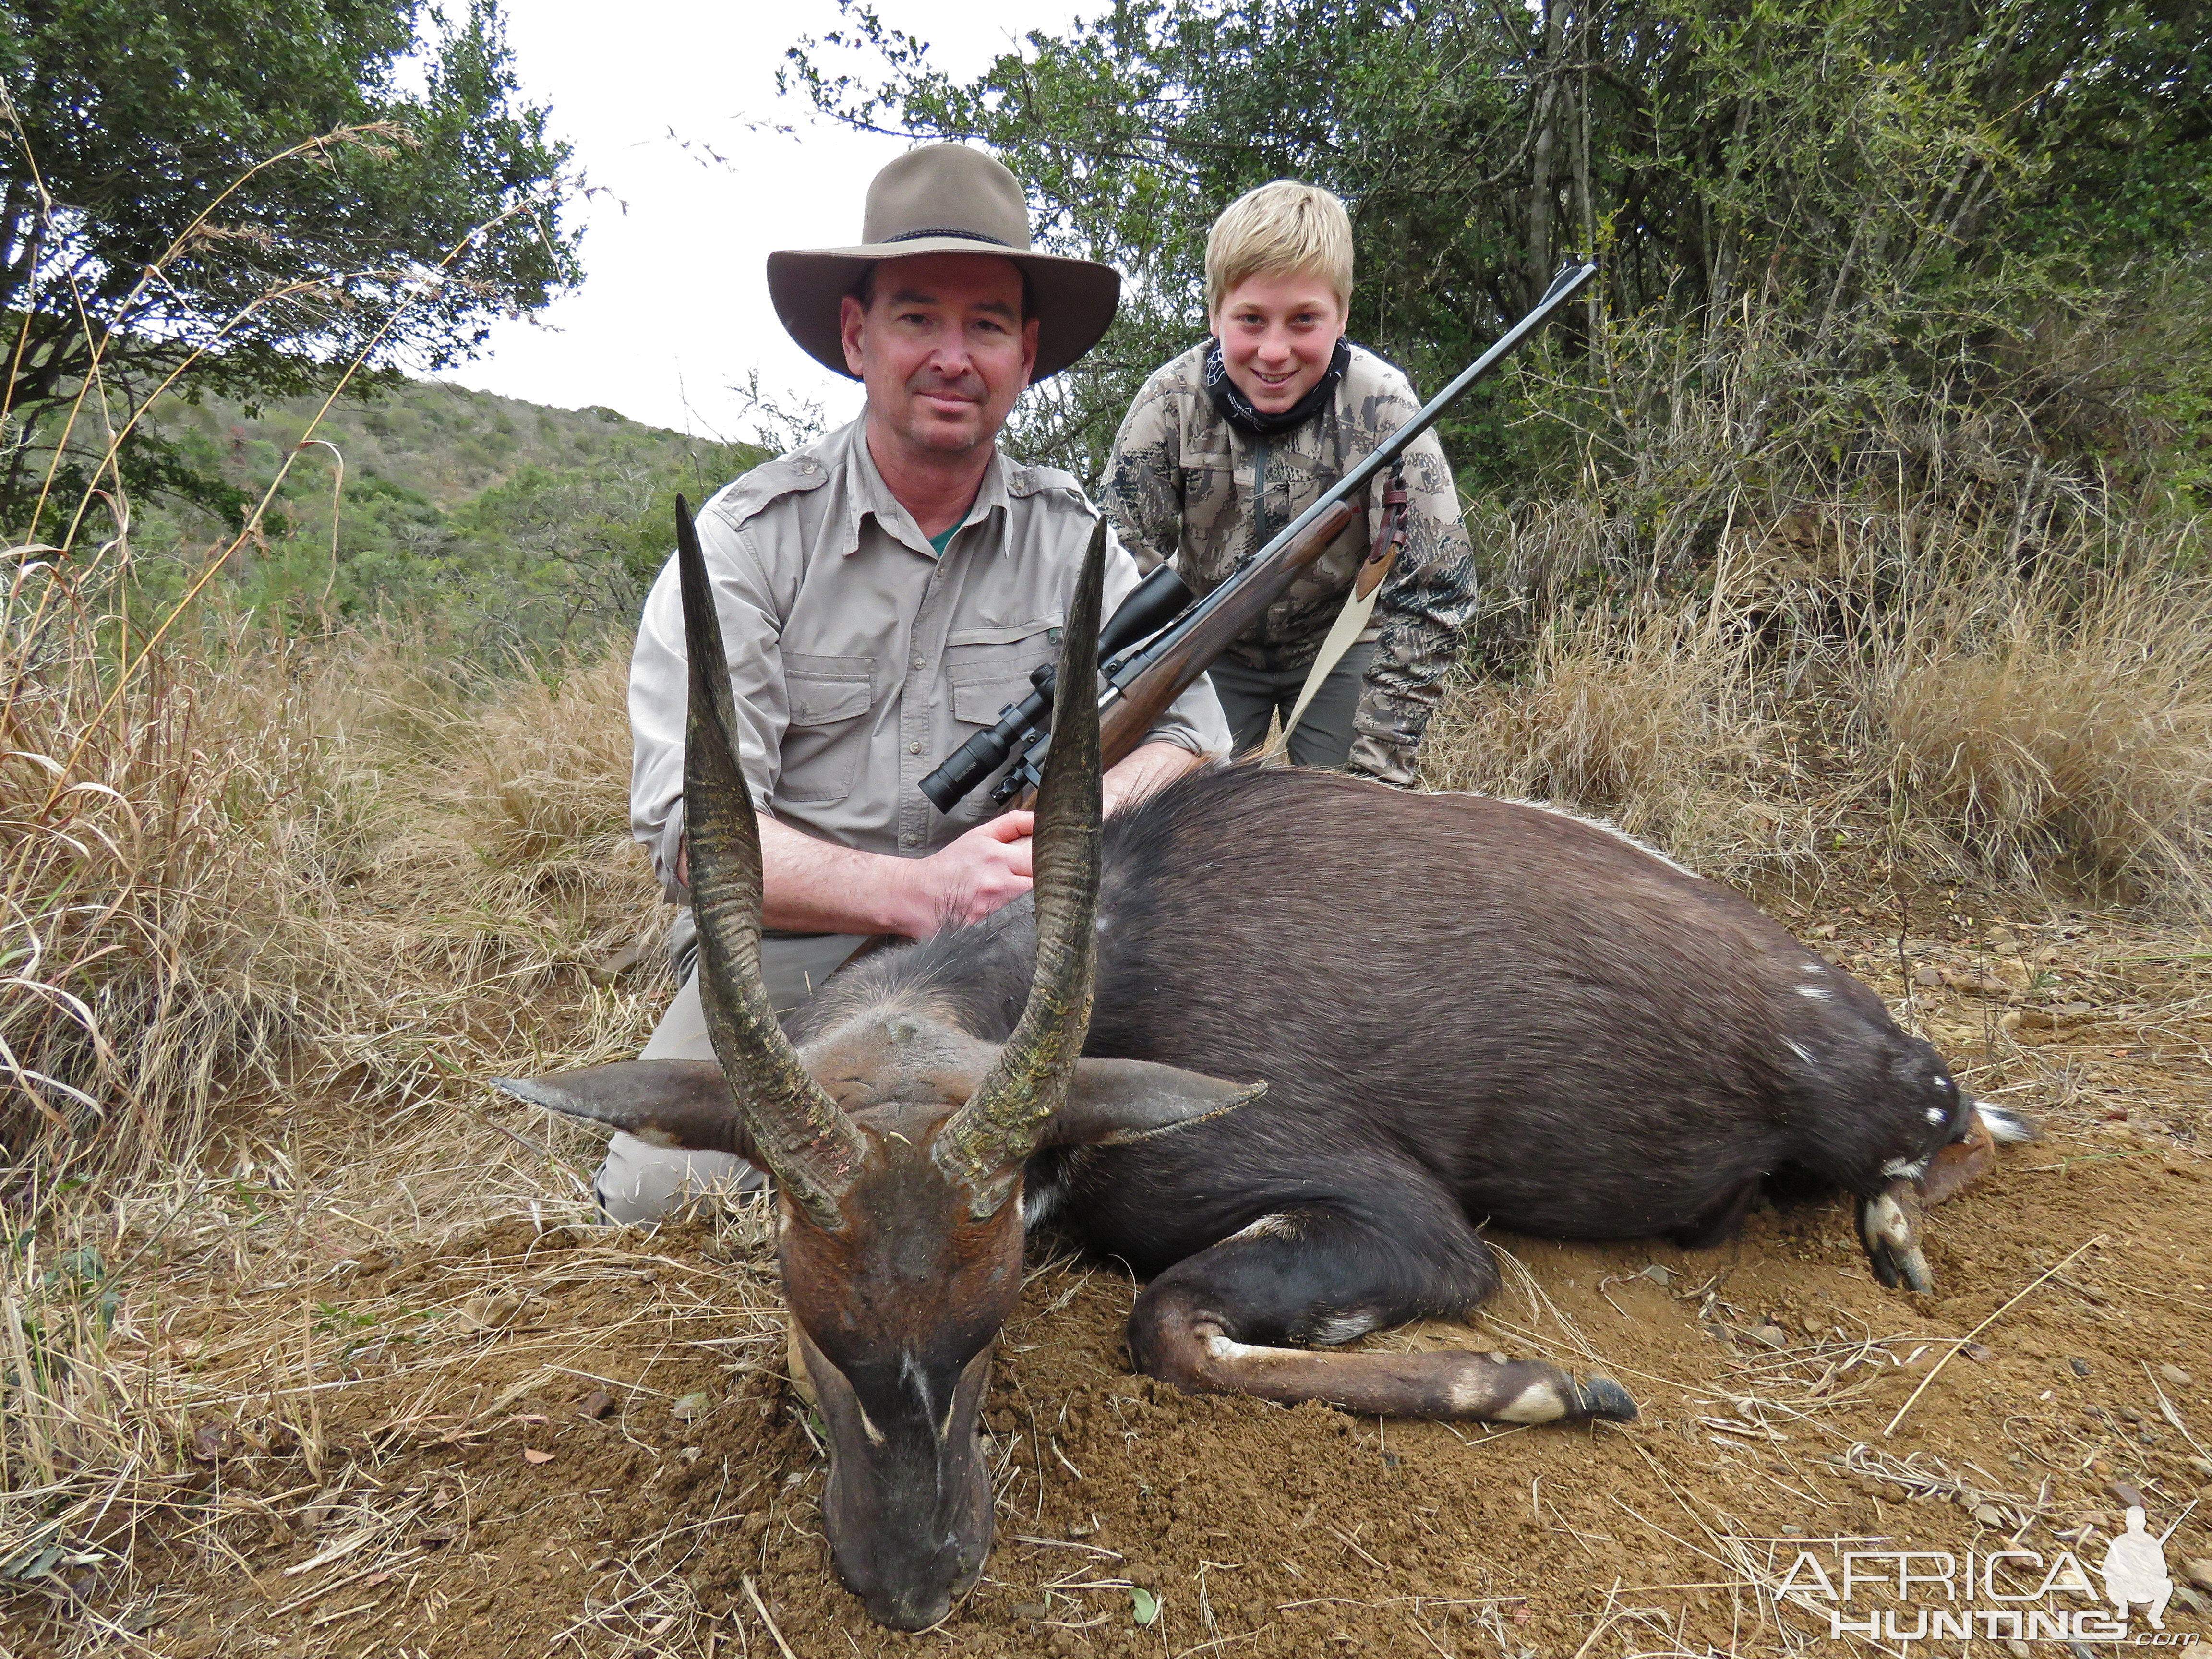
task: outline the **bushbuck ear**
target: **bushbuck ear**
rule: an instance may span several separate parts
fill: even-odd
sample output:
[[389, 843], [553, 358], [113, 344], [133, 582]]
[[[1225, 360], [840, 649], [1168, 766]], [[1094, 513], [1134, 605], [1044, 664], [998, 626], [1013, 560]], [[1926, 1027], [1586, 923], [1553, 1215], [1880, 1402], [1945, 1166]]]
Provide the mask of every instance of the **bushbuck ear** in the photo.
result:
[[1064, 1107], [1055, 1115], [1043, 1137], [1042, 1146], [1121, 1145], [1171, 1131], [1221, 1115], [1263, 1095], [1267, 1084], [1237, 1085], [1161, 1063], [1095, 1058], [1078, 1061]]
[[693, 1151], [740, 1152], [744, 1130], [724, 1073], [715, 1061], [641, 1060], [592, 1066], [538, 1079], [493, 1079], [493, 1085], [514, 1097], [560, 1113], [620, 1128], [653, 1146]]

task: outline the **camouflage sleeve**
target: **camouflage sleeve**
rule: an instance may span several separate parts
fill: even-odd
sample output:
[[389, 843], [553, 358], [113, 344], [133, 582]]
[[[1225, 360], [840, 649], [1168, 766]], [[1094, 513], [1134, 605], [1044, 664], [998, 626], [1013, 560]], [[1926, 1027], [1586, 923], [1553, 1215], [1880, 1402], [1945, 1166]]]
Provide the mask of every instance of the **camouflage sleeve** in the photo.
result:
[[1144, 574], [1173, 558], [1179, 547], [1182, 514], [1178, 428], [1173, 417], [1173, 400], [1158, 372], [1142, 387], [1118, 429], [1101, 490], [1101, 500], [1111, 526]]
[[1408, 540], [1379, 596], [1375, 614], [1380, 626], [1376, 655], [1368, 670], [1354, 719], [1355, 735], [1346, 769], [1402, 787], [1416, 785], [1415, 756], [1442, 692], [1442, 682], [1458, 661], [1478, 605], [1472, 547], [1461, 520], [1455, 487], [1440, 442], [1431, 430], [1407, 452]]

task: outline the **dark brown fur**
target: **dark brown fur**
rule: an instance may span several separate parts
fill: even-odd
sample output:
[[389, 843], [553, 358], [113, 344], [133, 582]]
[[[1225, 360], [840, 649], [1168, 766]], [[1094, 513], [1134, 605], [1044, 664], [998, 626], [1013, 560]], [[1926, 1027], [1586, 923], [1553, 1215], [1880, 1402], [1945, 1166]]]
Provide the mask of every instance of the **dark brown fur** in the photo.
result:
[[[1030, 1185], [1064, 1188], [1058, 1218], [1086, 1242], [1152, 1275], [1286, 1205], [1327, 1205], [1387, 1226], [1431, 1203], [1520, 1231], [1575, 1237], [1725, 1237], [1765, 1182], [1875, 1196], [1892, 1182], [1887, 1166], [1917, 1163], [1972, 1131], [1973, 1115], [1935, 1050], [1898, 1028], [1877, 997], [1741, 897], [1604, 829], [1553, 810], [1479, 796], [1408, 794], [1331, 774], [1242, 766], [1196, 773], [1107, 823], [1099, 986], [1085, 1054], [1144, 1059], [1269, 1085], [1261, 1101], [1169, 1138], [1048, 1155]], [[928, 987], [977, 1036], [995, 1041], [1019, 1006], [1029, 921], [1018, 905], [973, 928], [855, 966], [797, 1018], [801, 1041], [896, 988]], [[1435, 1265], [1448, 1307], [1489, 1289], [1487, 1260], [1471, 1238]]]

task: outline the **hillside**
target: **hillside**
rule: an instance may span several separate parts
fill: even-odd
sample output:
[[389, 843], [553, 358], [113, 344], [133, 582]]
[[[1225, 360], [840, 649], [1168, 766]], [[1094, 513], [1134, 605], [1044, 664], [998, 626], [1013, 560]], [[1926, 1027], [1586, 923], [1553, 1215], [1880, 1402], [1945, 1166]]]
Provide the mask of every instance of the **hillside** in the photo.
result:
[[[442, 383], [411, 381], [343, 401], [315, 423], [319, 398], [286, 398], [254, 410], [222, 399], [173, 407], [158, 423], [192, 463], [257, 499], [314, 425], [309, 448], [294, 459], [258, 537], [236, 553], [215, 586], [217, 613], [246, 612], [289, 630], [389, 618], [426, 628], [479, 660], [584, 645], [630, 617], [669, 546], [670, 501], [679, 489], [698, 499], [762, 459], [764, 452], [640, 424], [605, 408], [556, 410]], [[166, 501], [143, 510], [135, 536], [141, 591], [155, 603], [177, 594], [235, 531], [209, 512]], [[342, 459], [334, 540], [332, 493]]]

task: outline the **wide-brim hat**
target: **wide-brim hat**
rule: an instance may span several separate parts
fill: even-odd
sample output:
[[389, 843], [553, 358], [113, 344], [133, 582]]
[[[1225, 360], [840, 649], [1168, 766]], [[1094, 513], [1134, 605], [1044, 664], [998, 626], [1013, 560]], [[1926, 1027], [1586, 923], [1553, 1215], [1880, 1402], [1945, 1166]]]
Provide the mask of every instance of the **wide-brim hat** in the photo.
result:
[[1110, 265], [1034, 251], [1023, 187], [1007, 168], [978, 149], [942, 143], [915, 149], [881, 169], [869, 188], [859, 246], [771, 252], [767, 279], [776, 313], [790, 335], [816, 362], [849, 379], [841, 334], [840, 305], [871, 264], [938, 252], [1005, 256], [1024, 271], [1040, 331], [1032, 384], [1061, 370], [1082, 357], [1103, 335], [1117, 309], [1121, 276]]

